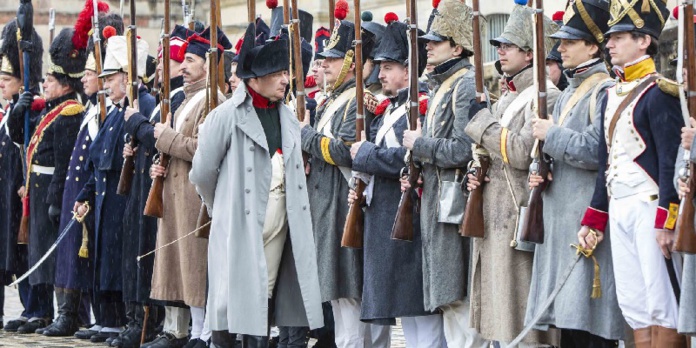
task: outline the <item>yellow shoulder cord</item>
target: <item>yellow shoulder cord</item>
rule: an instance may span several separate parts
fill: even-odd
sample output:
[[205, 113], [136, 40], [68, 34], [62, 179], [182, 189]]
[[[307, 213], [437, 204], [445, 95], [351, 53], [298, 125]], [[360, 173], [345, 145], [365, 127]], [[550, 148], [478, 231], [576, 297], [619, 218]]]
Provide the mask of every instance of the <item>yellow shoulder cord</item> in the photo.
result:
[[87, 210], [83, 216], [78, 216], [77, 212], [73, 212], [73, 216], [78, 223], [82, 224], [82, 243], [78, 253], [79, 258], [89, 258], [88, 247], [88, 242], [89, 240], [88, 235], [88, 231], [85, 223], [84, 222], [85, 217], [86, 217], [90, 210], [90, 207], [87, 201], [84, 204]]
[[[591, 298], [596, 300], [602, 296], [600, 275], [600, 271], [599, 264], [596, 258], [593, 254], [597, 244], [596, 244], [590, 248], [585, 248], [580, 245], [571, 244], [571, 247], [576, 248], [576, 255], [580, 254], [587, 258], [592, 258], [594, 265], [594, 278], [593, 280]], [[597, 240], [597, 231], [593, 229], [590, 229], [590, 233], [595, 237], [595, 240]]]

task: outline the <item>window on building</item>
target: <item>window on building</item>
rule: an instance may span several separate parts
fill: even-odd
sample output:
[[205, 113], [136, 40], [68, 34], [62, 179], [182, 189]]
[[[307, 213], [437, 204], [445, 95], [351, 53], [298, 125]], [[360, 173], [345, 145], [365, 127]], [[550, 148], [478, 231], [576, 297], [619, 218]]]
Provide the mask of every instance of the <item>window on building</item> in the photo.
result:
[[508, 14], [492, 14], [486, 16], [488, 24], [486, 41], [482, 42], [483, 58], [484, 63], [487, 62], [492, 62], [497, 60], [497, 55], [496, 48], [490, 44], [490, 40], [499, 36], [503, 31], [506, 24], [508, 20], [509, 16]]

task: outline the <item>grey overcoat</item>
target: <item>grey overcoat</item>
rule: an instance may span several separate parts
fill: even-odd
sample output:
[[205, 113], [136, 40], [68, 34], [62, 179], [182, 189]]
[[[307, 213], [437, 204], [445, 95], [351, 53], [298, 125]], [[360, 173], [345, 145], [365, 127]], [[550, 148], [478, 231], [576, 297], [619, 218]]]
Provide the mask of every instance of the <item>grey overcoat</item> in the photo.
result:
[[[540, 310], [539, 306], [550, 296], [562, 276], [576, 257], [575, 251], [569, 244], [578, 244], [577, 235], [584, 212], [592, 197], [592, 190], [582, 189], [594, 187], [598, 165], [597, 147], [599, 138], [599, 120], [595, 115], [601, 114], [601, 99], [613, 82], [604, 80], [609, 77], [606, 67], [601, 62], [580, 73], [567, 74], [569, 85], [560, 96], [553, 112], [554, 125], [548, 131], [543, 151], [554, 159], [553, 170], [553, 179], [543, 194], [545, 239], [543, 244], [538, 244], [535, 251], [532, 278], [526, 313], [525, 325]], [[535, 327], [542, 330], [552, 327], [585, 331], [604, 338], [614, 340], [623, 339], [624, 322], [616, 297], [610, 244], [611, 232], [593, 253], [600, 266], [602, 296], [596, 300], [591, 298], [594, 270], [593, 260], [584, 258], [578, 262], [554, 302]], [[584, 95], [566, 115], [559, 126], [561, 115], [572, 98], [585, 80], [589, 90], [583, 86]], [[595, 99], [594, 115], [589, 114], [593, 95]], [[587, 79], [594, 74], [601, 74], [595, 78], [603, 80]]]
[[[268, 335], [268, 274], [262, 237], [271, 180], [272, 168], [266, 137], [245, 85], [241, 84], [232, 97], [209, 114], [201, 128], [198, 149], [194, 157], [190, 178], [212, 215], [208, 255], [209, 283], [207, 309], [210, 329], [261, 336]], [[301, 303], [299, 311], [275, 311], [275, 323], [279, 326], [308, 326], [315, 329], [324, 325], [317, 270], [316, 257], [301, 150], [299, 124], [293, 113], [282, 104], [279, 111], [281, 124], [282, 152], [284, 157], [287, 210], [290, 243], [286, 243], [286, 255], [291, 244], [294, 258], [283, 258], [282, 264], [294, 259], [295, 277], [282, 273], [294, 268], [282, 265], [275, 288], [277, 304]]]

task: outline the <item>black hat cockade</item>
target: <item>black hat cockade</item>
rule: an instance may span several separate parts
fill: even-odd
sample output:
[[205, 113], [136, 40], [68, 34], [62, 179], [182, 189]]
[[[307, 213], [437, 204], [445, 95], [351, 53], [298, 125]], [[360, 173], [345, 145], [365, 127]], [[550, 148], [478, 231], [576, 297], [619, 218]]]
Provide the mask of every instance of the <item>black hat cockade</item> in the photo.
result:
[[605, 42], [605, 34], [609, 29], [609, 20], [610, 16], [609, 9], [609, 3], [605, 0], [576, 0], [569, 5], [563, 16], [563, 24], [558, 31], [549, 37], [557, 39], [584, 40], [600, 45]]
[[611, 0], [609, 9], [610, 15], [610, 19], [608, 23], [609, 28], [605, 35], [620, 32], [636, 32], [649, 35], [656, 39], [659, 38], [669, 16], [669, 11], [666, 6], [666, 0]]
[[236, 74], [240, 79], [258, 78], [281, 71], [289, 69], [289, 55], [288, 42], [280, 38], [268, 41], [261, 45], [257, 45], [255, 41], [255, 36], [254, 25], [250, 23], [247, 29], [237, 56], [238, 64]]
[[[11, 20], [4, 28], [2, 32], [3, 41], [0, 47], [0, 55], [2, 55], [2, 63], [0, 66], [0, 74], [4, 74], [13, 76], [23, 81], [23, 76], [20, 75], [20, 65], [19, 46], [17, 38], [17, 33], [18, 29], [16, 20]], [[42, 39], [34, 29], [33, 31], [31, 41], [30, 67], [29, 71], [30, 75], [30, 86], [34, 86], [41, 82], [42, 76], [42, 63], [43, 51]]]

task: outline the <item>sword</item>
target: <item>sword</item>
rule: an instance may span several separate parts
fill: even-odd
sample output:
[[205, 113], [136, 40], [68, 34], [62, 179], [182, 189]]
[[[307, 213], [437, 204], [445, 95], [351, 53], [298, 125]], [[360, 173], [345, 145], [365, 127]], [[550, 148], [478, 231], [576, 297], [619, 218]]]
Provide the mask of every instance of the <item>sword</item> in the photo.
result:
[[17, 285], [28, 277], [44, 263], [57, 247], [60, 242], [62, 241], [76, 221], [82, 223], [82, 222], [89, 211], [90, 210], [89, 206], [86, 202], [85, 205], [87, 208], [87, 212], [81, 217], [78, 216], [76, 212], [73, 212], [73, 216], [67, 225], [60, 234], [56, 240], [36, 264], [24, 274], [18, 278], [11, 284], [8, 286], [13, 286]]
[[552, 292], [542, 304], [532, 319], [523, 329], [512, 342], [507, 345], [506, 348], [512, 348], [517, 347], [519, 343], [520, 343], [539, 321], [553, 303], [569, 278], [572, 272], [581, 259], [582, 257], [591, 258], [596, 245], [590, 249], [586, 249], [581, 246], [571, 244], [572, 247], [577, 249], [575, 257], [570, 265], [566, 269], [560, 278]]

